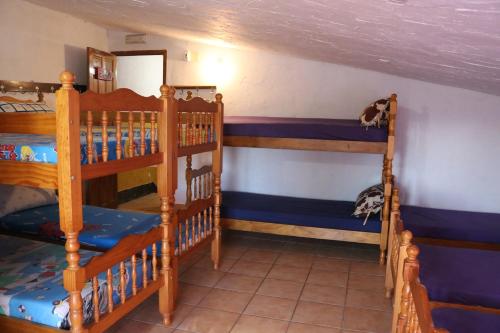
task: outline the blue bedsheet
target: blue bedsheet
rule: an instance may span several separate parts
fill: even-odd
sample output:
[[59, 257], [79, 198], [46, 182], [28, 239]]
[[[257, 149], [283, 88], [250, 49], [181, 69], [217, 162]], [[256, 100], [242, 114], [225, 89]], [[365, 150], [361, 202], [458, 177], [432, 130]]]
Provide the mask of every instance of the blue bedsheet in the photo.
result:
[[[23, 319], [58, 328], [70, 329], [68, 295], [63, 286], [63, 270], [66, 266], [65, 251], [63, 246], [45, 243], [14, 237], [0, 235], [0, 250], [2, 254], [0, 261], [0, 314]], [[92, 300], [92, 287], [89, 281], [82, 291], [84, 318], [86, 323], [91, 321], [93, 317], [94, 307]], [[107, 309], [108, 302], [106, 277], [102, 273], [98, 278], [99, 309], [103, 314]], [[120, 285], [119, 270], [116, 266], [112, 268], [113, 276], [113, 300], [114, 304], [119, 304]], [[126, 296], [131, 295], [131, 269], [130, 262], [126, 262]], [[84, 266], [97, 252], [80, 250], [81, 259], [80, 263]], [[138, 259], [136, 267], [138, 276], [142, 276], [142, 261]], [[137, 279], [138, 288], [142, 287], [142, 279]], [[147, 273], [150, 277], [150, 267]]]
[[[156, 214], [136, 213], [91, 206], [83, 206], [84, 227], [82, 231], [79, 235], [79, 241], [83, 244], [101, 249], [108, 249], [115, 245], [118, 241], [127, 235], [132, 234], [141, 234], [146, 232], [160, 224], [160, 216]], [[29, 209], [8, 215], [0, 219], [0, 228], [8, 231], [26, 234], [36, 235], [44, 239], [54, 240], [58, 240], [64, 237], [64, 233], [60, 230], [59, 217], [59, 209], [58, 205], [50, 205]]]
[[352, 215], [354, 208], [354, 202], [344, 201], [335, 201], [289, 197], [229, 191], [224, 191], [221, 212], [222, 217], [227, 218], [285, 224], [312, 227], [336, 229], [379, 233], [381, 229], [380, 219], [378, 215], [369, 218], [365, 226], [363, 226], [364, 218], [357, 218]]
[[[57, 153], [56, 140], [54, 136], [46, 135], [18, 134], [14, 134], [0, 133], [0, 160], [13, 160], [29, 162], [38, 162], [54, 164], [57, 163]], [[102, 161], [102, 133], [96, 128], [93, 135], [93, 162], [97, 162]], [[109, 150], [108, 160], [116, 160], [116, 131], [113, 129], [108, 129], [108, 152]], [[81, 151], [81, 164], [88, 164], [86, 133], [86, 129], [82, 129], [80, 137]], [[122, 150], [122, 158], [128, 157], [129, 151], [128, 129], [123, 129], [121, 142]], [[138, 156], [140, 147], [140, 129], [134, 129], [134, 156]], [[147, 128], [145, 137], [146, 141], [146, 154], [150, 154], [150, 143], [151, 141], [150, 132]]]

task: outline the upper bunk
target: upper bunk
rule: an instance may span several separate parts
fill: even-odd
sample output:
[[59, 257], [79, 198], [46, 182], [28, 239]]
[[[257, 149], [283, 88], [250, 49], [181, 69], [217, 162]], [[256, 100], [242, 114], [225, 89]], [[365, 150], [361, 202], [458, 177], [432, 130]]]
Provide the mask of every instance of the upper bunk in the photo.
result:
[[229, 116], [224, 117], [224, 145], [235, 147], [246, 147], [303, 150], [348, 152], [361, 153], [386, 154], [393, 149], [395, 124], [397, 109], [397, 94], [391, 94], [388, 126], [379, 128], [375, 127], [363, 128], [358, 120], [338, 119], [304, 118], [253, 117]]
[[[81, 162], [81, 181], [160, 164], [166, 159], [173, 159], [182, 156], [217, 150], [222, 144], [222, 95], [217, 94], [215, 102], [207, 102], [199, 97], [188, 101], [174, 99], [175, 90], [166, 86], [161, 87], [161, 98], [141, 96], [128, 89], [119, 89], [107, 94], [99, 94], [88, 91], [81, 94], [73, 89], [74, 77], [66, 71], [61, 77], [64, 86], [56, 92], [56, 112], [0, 112], [0, 183], [50, 188], [58, 188], [57, 167], [60, 158], [70, 159], [74, 163]], [[69, 127], [68, 132], [71, 137], [71, 147], [60, 144], [60, 140], [69, 140], [59, 134], [64, 126]]]

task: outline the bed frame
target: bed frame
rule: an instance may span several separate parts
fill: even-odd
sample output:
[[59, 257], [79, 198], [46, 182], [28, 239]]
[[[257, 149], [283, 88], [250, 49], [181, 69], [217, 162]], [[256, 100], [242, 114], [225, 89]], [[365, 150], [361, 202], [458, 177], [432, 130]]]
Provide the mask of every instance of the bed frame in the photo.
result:
[[[186, 106], [174, 99], [175, 90], [165, 85], [161, 87], [161, 98], [140, 96], [128, 89], [120, 89], [108, 94], [85, 93], [80, 95], [73, 87], [74, 75], [69, 72], [63, 72], [60, 77], [63, 86], [56, 94], [56, 113], [0, 113], [0, 132], [27, 134], [55, 134], [57, 139], [58, 165], [29, 162], [11, 161], [0, 161], [0, 183], [58, 189], [59, 193], [60, 221], [61, 230], [65, 233], [68, 265], [64, 272], [64, 286], [69, 295], [71, 332], [103, 332], [155, 292], [159, 292], [159, 310], [166, 325], [172, 320], [176, 287], [177, 262], [175, 254], [175, 235], [178, 220], [192, 218], [206, 212], [207, 207], [196, 200], [183, 211], [176, 211], [174, 194], [177, 188], [177, 157], [210, 151], [220, 160], [222, 153], [222, 95], [217, 95], [217, 101], [211, 104], [209, 109], [200, 108], [196, 101]], [[83, 226], [82, 211], [82, 180], [114, 174], [148, 166], [158, 166], [158, 192], [160, 199], [161, 225], [144, 234], [126, 236], [117, 245], [96, 257], [84, 266], [80, 266], [78, 235]], [[81, 292], [86, 282], [91, 281], [94, 289], [93, 300], [96, 305], [98, 273], [106, 273], [108, 281], [112, 279], [111, 268], [118, 264], [120, 268], [120, 284], [125, 285], [125, 264], [128, 259], [132, 265], [132, 296], [126, 297], [124, 289], [120, 296], [122, 302], [117, 305], [110, 302], [107, 309], [95, 310], [93, 321], [85, 326], [83, 322], [82, 301]], [[221, 233], [220, 224], [220, 180], [222, 165], [215, 162], [212, 168], [213, 182], [211, 193], [210, 235], [206, 233], [187, 247], [191, 250], [202, 242], [212, 240], [212, 256], [215, 268], [219, 266]], [[131, 134], [135, 126], [140, 125], [140, 156], [133, 156], [134, 144], [129, 145], [129, 157], [108, 161], [108, 143], [107, 128], [115, 126], [118, 142], [121, 137], [121, 129], [126, 124]], [[80, 117], [86, 114], [88, 153], [91, 157], [92, 130], [96, 122], [101, 128], [103, 145], [102, 162], [80, 165]], [[10, 317], [0, 316], [0, 327], [2, 332], [60, 332], [61, 330]], [[137, 276], [135, 267], [137, 256], [143, 259], [143, 272], [147, 267], [148, 249], [152, 250], [150, 260], [152, 276]], [[150, 128], [152, 138], [157, 135], [158, 145], [154, 139], [150, 143], [151, 154], [145, 154], [146, 147], [145, 132], [146, 127]], [[142, 279], [144, 287], [139, 289], [136, 283], [138, 279]], [[117, 156], [121, 156], [121, 146], [117, 145]], [[129, 117], [122, 122], [124, 112]]]
[[331, 140], [287, 138], [254, 137], [246, 136], [224, 136], [224, 146], [283, 149], [340, 152], [377, 154], [384, 154], [382, 176], [382, 182], [384, 186], [384, 206], [382, 210], [382, 225], [380, 234], [376, 233], [342, 230], [291, 225], [285, 225], [260, 221], [251, 221], [235, 219], [222, 219], [223, 226], [229, 229], [277, 234], [282, 235], [305, 237], [373, 244], [379, 244], [380, 248], [379, 264], [385, 264], [389, 223], [391, 192], [392, 194], [392, 173], [395, 144], [395, 132], [397, 109], [397, 94], [392, 94], [390, 100], [390, 107], [388, 123], [388, 137], [387, 142], [374, 142]]

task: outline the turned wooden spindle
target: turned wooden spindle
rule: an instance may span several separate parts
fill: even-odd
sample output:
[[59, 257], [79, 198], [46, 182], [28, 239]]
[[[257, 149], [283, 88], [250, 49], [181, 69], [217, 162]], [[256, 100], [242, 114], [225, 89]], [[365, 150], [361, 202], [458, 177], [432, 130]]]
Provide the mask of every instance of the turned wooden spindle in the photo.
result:
[[87, 111], [87, 135], [86, 139], [87, 143], [87, 156], [88, 164], [92, 164], [93, 162], [93, 115], [92, 111]]
[[191, 246], [195, 246], [194, 245], [196, 242], [196, 235], [195, 231], [196, 222], [196, 218], [197, 217], [193, 216], [190, 218], [191, 222]]
[[187, 154], [186, 159], [186, 169], [185, 173], [186, 183], [186, 204], [187, 204], [191, 203], [192, 199], [192, 156]]
[[189, 247], [189, 219], [186, 219], [184, 223], [185, 225], [185, 245], [186, 251]]
[[[161, 246], [162, 267], [161, 272], [169, 286], [173, 286], [174, 281], [173, 270], [173, 259], [171, 255], [170, 247], [174, 245], [169, 242], [172, 239], [171, 230], [175, 212], [174, 206], [175, 198], [171, 192], [172, 195], [160, 198], [161, 205], [160, 208], [161, 226], [163, 230], [163, 234]], [[164, 318], [164, 324], [169, 324], [171, 320], [171, 313], [168, 313]], [[165, 304], [161, 302], [172, 303], [168, 306], [173, 309], [173, 299], [170, 299], [161, 301], [160, 304]]]
[[153, 281], [156, 281], [158, 276], [157, 267], [157, 247], [156, 243], [153, 243], [152, 246], [152, 273]]
[[210, 116], [210, 143], [215, 142], [215, 127], [214, 123], [215, 117], [213, 113], [211, 113]]
[[212, 207], [209, 207], [209, 234], [212, 234], [213, 230], [213, 211]]
[[116, 112], [115, 120], [116, 126], [116, 157], [119, 161], [122, 157], [122, 130], [121, 125], [122, 127], [121, 118], [121, 112], [117, 111], [119, 112]]
[[398, 317], [397, 332], [408, 332], [408, 320], [410, 315], [411, 289], [410, 285], [411, 281], [416, 277], [412, 276], [418, 271], [418, 261], [417, 259], [419, 252], [418, 246], [413, 245], [407, 248], [407, 257], [404, 263], [403, 274], [403, 280], [404, 282], [402, 290], [400, 313]]
[[151, 127], [150, 134], [150, 138], [151, 154], [157, 153], [156, 152], [156, 112], [151, 112], [150, 119]]
[[192, 137], [192, 128], [191, 117], [191, 113], [187, 112], [186, 115], [186, 132], [187, 130], [186, 139], [186, 144], [184, 145], [188, 146], [191, 145]]
[[180, 255], [183, 251], [182, 234], [183, 236], [182, 228], [182, 224], [179, 224], [178, 227], [178, 255]]
[[108, 307], [108, 313], [112, 313], [113, 311], [113, 304], [114, 306], [113, 299], [113, 278], [112, 271], [111, 269], [107, 269], [107, 276], [106, 274], [107, 282], [107, 287]]
[[145, 124], [146, 120], [145, 116], [145, 112], [140, 112], [140, 156], [144, 156], [145, 154], [146, 148], [146, 144], [145, 137], [146, 131]]
[[183, 146], [183, 121], [182, 123], [183, 118], [182, 115], [184, 115], [180, 112], [177, 112], [177, 129], [178, 141], [178, 145], [179, 147]]
[[129, 143], [128, 152], [129, 158], [134, 157], [135, 148], [134, 145], [135, 145], [134, 140], [134, 119], [133, 112], [129, 110], [128, 115], [128, 137]]
[[92, 278], [93, 297], [94, 315], [94, 320], [96, 323], [99, 322], [100, 318], [99, 299], [98, 288], [99, 288], [97, 276]]
[[136, 267], [137, 263], [136, 256], [134, 253], [131, 257], [132, 275], [132, 294], [135, 296], [137, 293], [137, 269]]
[[206, 238], [208, 235], [208, 231], [207, 226], [208, 222], [207, 217], [208, 219], [207, 210], [208, 209], [204, 209], [203, 212], [203, 225], [204, 223], [203, 227], [204, 235]]
[[124, 304], [126, 299], [126, 292], [125, 294], [126, 288], [126, 278], [125, 273], [126, 275], [125, 265], [123, 261], [121, 261], [119, 266], [120, 282], [120, 298], [121, 304]]
[[103, 111], [102, 114], [101, 124], [102, 126], [102, 134], [101, 132], [102, 138], [102, 154], [103, 162], [107, 162], [108, 160], [109, 153], [108, 142], [108, 133], [107, 129], [108, 125], [108, 118], [107, 111]]
[[198, 226], [198, 241], [201, 241], [202, 239], [202, 232], [201, 234], [202, 228], [202, 214], [200, 211], [197, 216]]
[[143, 282], [143, 288], [146, 288], [148, 284], [147, 264], [147, 253], [146, 249], [143, 249], [142, 252], [142, 264]]

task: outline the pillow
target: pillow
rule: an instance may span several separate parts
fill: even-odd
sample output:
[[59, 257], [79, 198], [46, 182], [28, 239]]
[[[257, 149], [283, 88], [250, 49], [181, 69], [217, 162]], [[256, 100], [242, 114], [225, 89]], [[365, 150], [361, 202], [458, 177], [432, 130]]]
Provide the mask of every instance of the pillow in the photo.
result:
[[58, 203], [58, 200], [54, 190], [8, 185], [0, 184], [0, 217], [23, 210], [36, 207]]
[[390, 103], [389, 104], [390, 99], [379, 99], [366, 108], [360, 116], [361, 126], [365, 126], [367, 128], [372, 126], [376, 126], [380, 128], [380, 125], [387, 125], [388, 116]]
[[20, 102], [0, 101], [0, 112], [53, 112], [53, 110], [43, 102], [31, 102], [33, 101]]
[[365, 216], [365, 219], [363, 225], [366, 225], [367, 220], [369, 216], [380, 212], [383, 206], [384, 200], [384, 190], [382, 184], [378, 184], [368, 188], [364, 190], [359, 194], [355, 204], [355, 209], [353, 215], [356, 217], [361, 217]]

